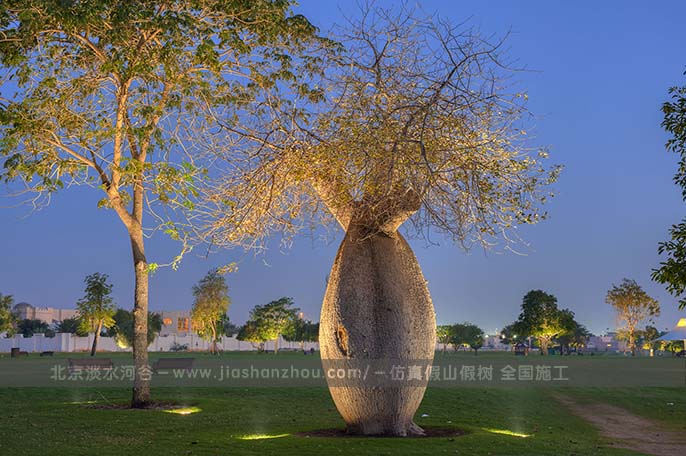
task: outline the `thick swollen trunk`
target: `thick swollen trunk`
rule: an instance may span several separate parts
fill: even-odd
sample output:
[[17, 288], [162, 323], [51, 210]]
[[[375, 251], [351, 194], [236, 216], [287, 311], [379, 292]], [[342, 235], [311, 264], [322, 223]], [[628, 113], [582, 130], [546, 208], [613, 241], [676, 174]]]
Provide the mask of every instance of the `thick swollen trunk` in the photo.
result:
[[148, 362], [148, 266], [145, 255], [142, 229], [133, 230], [130, 234], [135, 272], [134, 316], [134, 328], [133, 351], [135, 373], [133, 390], [132, 407], [137, 408], [146, 406], [150, 401], [150, 369]]
[[[382, 363], [431, 365], [434, 357], [436, 332], [435, 314], [427, 285], [419, 265], [409, 245], [399, 233], [387, 234], [365, 234], [362, 230], [350, 227], [339, 249], [332, 268], [322, 308], [319, 338], [322, 359], [325, 368], [345, 365], [358, 365]], [[404, 436], [424, 433], [413, 421], [413, 417], [423, 397], [428, 380], [423, 369], [421, 379], [411, 384], [372, 386], [361, 377], [348, 377], [343, 383], [327, 376], [330, 392], [338, 410], [347, 424], [348, 432], [356, 434]]]
[[102, 322], [101, 320], [98, 324], [97, 328], [94, 335], [94, 340], [92, 345], [91, 354], [92, 357], [95, 356], [97, 349], [98, 342], [100, 337], [100, 334], [102, 330]]

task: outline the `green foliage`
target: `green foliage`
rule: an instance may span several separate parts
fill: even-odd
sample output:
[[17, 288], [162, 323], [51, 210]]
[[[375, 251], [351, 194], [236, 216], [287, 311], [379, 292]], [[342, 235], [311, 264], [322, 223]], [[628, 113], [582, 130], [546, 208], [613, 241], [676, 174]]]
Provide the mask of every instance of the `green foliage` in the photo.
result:
[[108, 283], [108, 274], [93, 273], [87, 276], [84, 281], [86, 285], [84, 297], [77, 302], [78, 319], [80, 324], [79, 328], [81, 332], [89, 333], [97, 331], [103, 328], [109, 328], [113, 326], [115, 322], [113, 318], [116, 311], [111, 295], [113, 286]]
[[276, 340], [279, 336], [284, 334], [295, 319], [299, 309], [293, 307], [293, 299], [288, 297], [284, 297], [261, 306], [255, 306], [251, 312], [249, 321], [241, 329], [238, 335], [238, 339], [261, 344], [270, 340]]
[[521, 342], [527, 337], [527, 335], [523, 335], [517, 322], [513, 322], [502, 329], [500, 334], [502, 343], [508, 345], [512, 345], [517, 343], [518, 341]]
[[[680, 298], [679, 303], [679, 309], [683, 310], [686, 306], [686, 298], [684, 294], [686, 290], [686, 218], [679, 223], [671, 226], [669, 232], [670, 240], [660, 243], [658, 247], [658, 254], [667, 256], [666, 260], [660, 263], [660, 267], [652, 271], [652, 279], [657, 282], [666, 285], [668, 291], [673, 295]], [[679, 155], [678, 168], [673, 180], [681, 189], [682, 199], [686, 200], [686, 86], [669, 88], [671, 100], [664, 103], [662, 109], [664, 116], [661, 126], [671, 135], [665, 146], [667, 150]]]
[[13, 296], [9, 295], [4, 295], [0, 294], [0, 333], [5, 333], [9, 336], [13, 335], [16, 330], [16, 315], [12, 312], [13, 302], [14, 304]]
[[319, 323], [315, 323], [308, 320], [304, 320], [300, 318], [294, 318], [289, 323], [282, 335], [286, 341], [293, 342], [298, 342], [302, 343], [307, 342], [317, 342], [319, 333]]
[[452, 343], [457, 350], [457, 346], [468, 346], [476, 352], [483, 346], [484, 332], [480, 327], [468, 322], [464, 322], [464, 323], [452, 325], [450, 332], [450, 343]]
[[624, 278], [620, 285], [613, 285], [606, 295], [606, 303], [612, 306], [616, 312], [620, 326], [620, 330], [625, 332], [627, 336], [628, 347], [634, 355], [636, 347], [637, 330], [643, 321], [652, 321], [652, 319], [660, 314], [660, 306], [658, 301], [648, 295], [640, 286], [636, 281]]
[[[133, 347], [134, 331], [133, 312], [122, 309], [117, 309], [113, 317], [115, 324], [107, 331], [107, 336], [114, 337], [118, 345], [123, 348]], [[154, 341], [156, 336], [161, 331], [163, 324], [161, 315], [153, 312], [148, 312], [148, 326], [147, 341], [149, 346]]]
[[453, 325], [438, 325], [436, 332], [437, 341], [443, 345], [445, 350], [445, 346], [452, 343], [453, 333]]
[[17, 181], [45, 198], [32, 201], [48, 203], [49, 194], [74, 184], [91, 186], [104, 192], [98, 206], [114, 209], [128, 230], [141, 230], [144, 209], [149, 209], [155, 223], [172, 238], [184, 243], [183, 253], [188, 250], [188, 213], [194, 210], [199, 183], [209, 171], [198, 160], [211, 136], [241, 130], [243, 117], [251, 116], [250, 126], [260, 123], [265, 110], [281, 103], [282, 92], [297, 90], [309, 99], [321, 98], [321, 89], [302, 83], [321, 69], [320, 49], [333, 47], [330, 42], [317, 36], [317, 29], [302, 16], [291, 13], [291, 0], [149, 1], [6, 0], [0, 3], [0, 77], [3, 95], [0, 99], [0, 155], [3, 159], [0, 180]]
[[20, 320], [17, 324], [17, 332], [25, 337], [31, 337], [35, 334], [42, 334], [46, 333], [49, 329], [49, 325], [45, 322], [41, 320], [37, 319], [26, 319]]
[[68, 318], [61, 321], [57, 326], [57, 332], [62, 333], [68, 333], [75, 334], [82, 337], [88, 335], [87, 331], [85, 332], [81, 330], [80, 325], [80, 320], [77, 318]]
[[225, 333], [225, 321], [230, 303], [230, 299], [228, 295], [228, 286], [223, 275], [214, 270], [209, 272], [206, 276], [201, 279], [198, 284], [193, 286], [194, 302], [191, 317], [193, 324], [193, 328], [201, 338], [216, 344]]
[[646, 325], [644, 329], [639, 333], [640, 345], [645, 349], [654, 349], [657, 344], [656, 339], [660, 337], [663, 334], [654, 326]]
[[524, 296], [519, 317], [512, 327], [513, 332], [522, 338], [530, 336], [536, 338], [543, 354], [547, 354], [548, 348], [555, 337], [560, 336], [573, 329], [575, 324], [573, 312], [567, 309], [559, 310], [556, 297], [541, 290], [531, 290]]

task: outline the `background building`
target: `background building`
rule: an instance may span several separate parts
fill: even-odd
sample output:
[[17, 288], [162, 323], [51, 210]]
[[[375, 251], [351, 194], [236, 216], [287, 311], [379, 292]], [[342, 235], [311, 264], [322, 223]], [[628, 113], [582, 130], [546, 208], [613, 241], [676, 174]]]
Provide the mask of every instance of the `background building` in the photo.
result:
[[30, 319], [38, 319], [51, 325], [55, 323], [63, 321], [63, 320], [76, 317], [77, 313], [76, 309], [60, 309], [49, 307], [36, 307], [26, 302], [22, 302], [17, 304], [13, 307], [13, 311], [17, 314], [19, 320]]

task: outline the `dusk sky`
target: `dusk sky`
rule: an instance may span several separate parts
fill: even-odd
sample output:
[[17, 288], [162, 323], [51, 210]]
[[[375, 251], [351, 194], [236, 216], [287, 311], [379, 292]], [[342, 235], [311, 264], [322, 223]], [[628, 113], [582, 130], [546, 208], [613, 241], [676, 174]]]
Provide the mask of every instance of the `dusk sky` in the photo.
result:
[[[468, 21], [487, 35], [511, 32], [508, 55], [532, 71], [516, 74], [517, 85], [529, 93], [529, 108], [535, 115], [532, 144], [549, 147], [552, 162], [566, 167], [554, 189], [558, 194], [547, 207], [551, 219], [519, 232], [531, 245], [519, 248], [526, 256], [505, 252], [464, 251], [448, 242], [428, 248], [422, 240], [412, 243], [429, 284], [439, 323], [472, 321], [491, 333], [516, 319], [522, 297], [529, 289], [542, 289], [557, 296], [560, 307], [570, 308], [594, 334], [615, 326], [614, 314], [604, 298], [609, 287], [626, 277], [635, 279], [662, 304], [662, 316], [657, 320], [659, 328], [672, 327], [680, 316], [675, 299], [650, 280], [651, 269], [658, 266], [657, 243], [666, 239], [668, 227], [686, 215], [680, 193], [672, 181], [677, 159], [663, 148], [668, 135], [661, 129], [661, 108], [670, 86], [686, 84], [686, 37], [683, 32], [686, 3], [681, 1], [649, 2], [641, 1], [573, 2], [551, 1], [420, 1], [423, 10], [458, 22]], [[49, 206], [33, 214], [28, 207], [9, 207], [18, 201], [4, 198], [0, 201], [2, 260], [0, 267], [0, 292], [37, 306], [72, 308], [83, 294], [83, 276], [96, 271], [110, 274], [118, 306], [133, 308], [133, 274], [130, 247], [125, 230], [113, 212], [95, 208], [102, 193], [89, 188], [70, 188], [55, 195]], [[252, 306], [290, 295], [310, 319], [318, 320], [325, 282], [343, 232], [338, 232], [328, 244], [300, 237], [288, 251], [271, 250], [267, 255], [257, 257], [237, 251], [224, 251], [205, 259], [205, 250], [190, 253], [177, 271], [161, 268], [151, 279], [150, 306], [152, 310], [190, 310], [192, 303], [191, 287], [211, 268], [238, 260], [239, 270], [227, 276], [232, 302], [229, 314], [233, 322], [244, 323]], [[345, 14], [355, 14], [354, 1], [303, 0], [297, 9], [325, 32]], [[147, 242], [148, 261], [166, 263], [178, 252], [179, 246], [159, 235]]]

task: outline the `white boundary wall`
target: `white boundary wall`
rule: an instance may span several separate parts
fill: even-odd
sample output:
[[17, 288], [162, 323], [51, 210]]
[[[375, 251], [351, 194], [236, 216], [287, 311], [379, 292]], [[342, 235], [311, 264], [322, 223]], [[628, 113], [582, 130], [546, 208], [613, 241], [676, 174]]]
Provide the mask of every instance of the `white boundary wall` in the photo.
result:
[[[64, 352], [83, 352], [90, 351], [93, 341], [92, 333], [87, 337], [80, 337], [67, 333], [59, 333], [53, 338], [48, 338], [41, 334], [36, 334], [32, 337], [26, 338], [20, 335], [10, 338], [0, 337], [0, 353], [9, 353], [11, 348], [18, 347], [22, 351], [37, 353], [45, 351]], [[164, 336], [158, 336], [149, 347], [149, 351], [169, 351], [174, 344], [187, 345], [189, 351], [208, 351], [211, 344], [194, 334], [183, 336], [172, 335]], [[218, 345], [219, 349], [225, 351], [256, 351], [257, 347], [248, 342], [239, 341], [233, 337], [229, 338], [224, 337]], [[119, 352], [131, 351], [129, 349], [122, 349], [118, 347], [113, 338], [101, 337], [98, 346], [98, 351]], [[300, 349], [300, 342], [287, 342], [280, 338], [279, 348]], [[304, 344], [304, 350], [319, 349], [318, 343], [308, 342]], [[270, 341], [265, 344], [266, 350], [273, 350], [274, 342]]]

